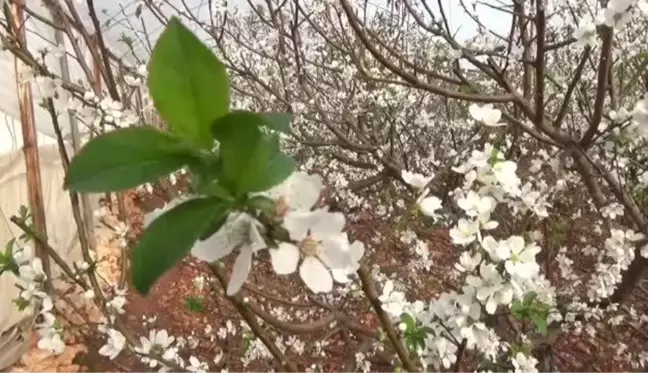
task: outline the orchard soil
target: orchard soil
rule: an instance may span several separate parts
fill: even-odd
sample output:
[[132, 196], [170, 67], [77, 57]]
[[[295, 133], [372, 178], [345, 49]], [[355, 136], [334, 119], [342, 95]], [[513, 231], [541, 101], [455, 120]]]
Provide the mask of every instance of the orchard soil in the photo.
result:
[[[197, 346], [189, 353], [208, 363], [211, 371], [257, 371], [280, 370], [271, 358], [254, 359], [244, 366], [241, 357], [246, 354], [239, 316], [215, 283], [215, 289], [207, 285], [200, 291], [193, 282], [197, 276], [212, 277], [207, 265], [188, 257], [164, 275], [145, 298], [133, 290], [129, 291], [124, 320], [128, 328], [144, 335], [152, 328], [165, 329], [173, 336], [192, 336]], [[456, 281], [448, 276], [456, 257], [456, 252], [449, 243], [447, 231], [439, 228], [416, 231], [428, 243], [434, 265], [427, 271], [414, 271], [406, 264], [417, 259], [412, 251], [400, 241], [392, 225], [367, 214], [352, 222], [348, 229], [354, 238], [369, 243], [379, 231], [383, 237], [376, 249], [367, 252], [365, 262], [377, 266], [392, 278], [406, 279], [408, 296], [418, 299], [431, 299], [456, 286]], [[333, 312], [343, 313], [369, 332], [375, 332], [380, 324], [364, 299], [352, 296], [330, 298], [308, 295], [296, 275], [280, 276], [273, 273], [267, 258], [261, 254], [243, 291], [246, 296], [272, 313], [276, 307], [289, 316], [302, 316], [294, 322], [302, 324], [319, 319]], [[633, 371], [632, 367], [619, 357], [617, 343], [623, 341], [630, 351], [645, 351], [648, 343], [648, 329], [646, 324], [624, 322], [617, 326], [603, 324], [594, 338], [583, 332], [579, 334], [572, 332], [562, 333], [552, 345], [550, 360], [557, 371]], [[98, 355], [97, 351], [105, 342], [104, 337], [88, 328], [74, 327], [66, 340], [68, 347], [63, 355], [58, 357], [48, 356], [34, 346], [11, 371], [155, 371], [124, 350], [114, 361]], [[332, 324], [321, 330], [296, 335], [304, 344], [303, 352], [288, 345], [286, 355], [303, 371], [316, 365], [319, 371], [363, 371], [356, 365], [355, 352], [368, 352], [370, 345], [369, 340], [355, 337], [338, 325]], [[142, 229], [142, 217], [146, 213], [165, 204], [161, 194], [147, 195], [129, 192], [124, 195], [131, 245], [135, 243]], [[106, 283], [115, 284], [131, 276], [128, 272], [122, 274], [121, 252], [114, 237], [104, 234], [97, 249]], [[629, 301], [639, 315], [648, 313], [648, 292], [638, 287]], [[372, 371], [394, 371], [390, 361], [390, 354], [379, 353], [368, 357]], [[234, 325], [237, 333], [221, 340], [215, 333], [229, 321]], [[467, 353], [458, 371], [475, 371], [475, 360]], [[569, 246], [570, 237], [575, 237], [576, 229], [588, 229], [586, 224], [573, 224], [561, 244]], [[574, 268], [585, 268], [591, 264], [586, 257], [578, 256]], [[291, 335], [272, 328], [271, 334], [287, 341]], [[97, 310], [86, 313], [86, 321], [98, 322]], [[197, 306], [188, 307], [188, 298], [202, 299]], [[155, 317], [155, 321], [144, 326], [144, 319]], [[221, 353], [223, 358], [216, 364], [212, 360]], [[548, 275], [555, 279], [558, 274], [556, 270]], [[232, 261], [224, 263], [229, 271]], [[222, 293], [213, 297], [214, 290]], [[212, 331], [207, 335], [205, 330], [210, 327]]]

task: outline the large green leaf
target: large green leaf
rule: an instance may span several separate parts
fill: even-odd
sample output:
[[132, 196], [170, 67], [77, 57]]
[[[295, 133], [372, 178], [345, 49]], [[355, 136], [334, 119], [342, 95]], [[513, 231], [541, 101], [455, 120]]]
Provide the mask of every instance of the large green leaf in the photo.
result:
[[158, 110], [174, 132], [189, 140], [195, 145], [210, 149], [213, 143], [210, 127], [214, 120], [226, 114], [229, 109], [230, 94], [226, 70], [213, 53], [188, 29], [175, 17], [173, 17], [155, 45], [151, 58], [148, 83], [151, 95]]
[[291, 123], [292, 119], [292, 115], [287, 113], [261, 113], [266, 123], [264, 124], [268, 127], [274, 130], [288, 134], [292, 133]]
[[135, 288], [142, 294], [146, 294], [157, 279], [161, 276], [187, 254], [198, 239], [214, 222], [227, 215], [227, 206], [215, 197], [193, 199], [174, 207], [154, 220], [141, 236], [139, 242], [132, 252], [131, 261], [132, 282]]
[[134, 127], [117, 130], [103, 134], [89, 141], [72, 160], [65, 179], [65, 188], [79, 192], [104, 192], [117, 191], [131, 188], [167, 175], [181, 167], [191, 159], [191, 150], [183, 145], [182, 140], [168, 133], [162, 132], [150, 127]]
[[267, 190], [287, 178], [295, 170], [295, 162], [289, 157], [280, 151], [279, 139], [277, 135], [264, 133], [259, 128], [267, 123], [262, 115], [246, 112], [233, 112], [216, 121], [212, 128], [214, 134], [219, 143], [219, 153], [221, 161], [221, 176], [223, 184], [229, 188], [231, 192], [237, 196], [242, 196], [247, 193]]

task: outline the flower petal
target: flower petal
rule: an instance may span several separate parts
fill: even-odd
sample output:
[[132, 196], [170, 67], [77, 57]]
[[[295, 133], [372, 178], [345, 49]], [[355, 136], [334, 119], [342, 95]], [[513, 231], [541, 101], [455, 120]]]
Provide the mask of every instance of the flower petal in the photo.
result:
[[352, 260], [356, 262], [360, 260], [364, 255], [365, 251], [365, 246], [363, 242], [356, 240], [351, 244], [349, 248], [350, 250]]
[[333, 280], [329, 271], [322, 262], [314, 257], [306, 257], [299, 268], [299, 272], [300, 276], [304, 282], [314, 293], [325, 292], [330, 292], [333, 287]]
[[247, 278], [250, 272], [252, 264], [252, 248], [247, 246], [242, 248], [233, 265], [231, 278], [228, 284], [227, 291], [227, 295], [231, 296], [235, 294], [240, 290]]
[[288, 243], [280, 243], [278, 249], [270, 249], [271, 258], [271, 262], [276, 273], [282, 275], [294, 273], [297, 268], [300, 256], [299, 249], [295, 245]]
[[329, 212], [324, 209], [321, 209], [313, 211], [313, 219], [311, 227], [310, 225], [311, 236], [316, 239], [323, 239], [332, 235], [339, 234], [344, 228], [346, 221], [344, 214], [337, 212], [333, 213]]
[[354, 261], [353, 262], [351, 251], [350, 251], [348, 239], [346, 234], [337, 234], [339, 235], [329, 237], [321, 241], [320, 246], [321, 250], [318, 256], [327, 267], [338, 269], [343, 269], [352, 265]]
[[303, 211], [307, 211], [311, 209], [319, 199], [323, 186], [323, 182], [320, 175], [312, 175], [302, 172], [295, 172], [283, 182], [267, 191], [265, 194], [272, 199], [284, 199], [291, 210]]
[[283, 225], [289, 233], [291, 239], [299, 241], [307, 236], [310, 228], [313, 223], [314, 216], [312, 212], [297, 211], [293, 211], [287, 213], [284, 218]]
[[209, 237], [203, 241], [197, 241], [191, 249], [191, 254], [198, 259], [211, 263], [220, 259], [226, 256], [232, 252], [235, 246], [227, 244], [227, 239], [226, 234], [221, 234], [217, 233]]
[[438, 197], [433, 196], [423, 199], [419, 204], [419, 206], [424, 215], [432, 217], [436, 215], [436, 211], [442, 208], [442, 202]]
[[202, 241], [198, 240], [191, 249], [191, 254], [198, 259], [211, 263], [224, 257], [230, 254], [238, 245], [242, 244], [245, 238], [244, 233], [247, 228], [246, 223], [241, 217], [241, 214], [230, 214], [225, 223], [217, 232]]
[[261, 226], [255, 221], [250, 223], [248, 239], [249, 237], [250, 246], [253, 252], [257, 252], [267, 247], [267, 245], [261, 233], [262, 226]]
[[344, 269], [331, 269], [330, 271], [335, 281], [342, 284], [348, 283], [350, 280], [348, 276], [349, 272], [348, 270]]
[[317, 202], [320, 196], [321, 191], [323, 187], [323, 182], [320, 175], [311, 175], [301, 172], [295, 172], [291, 177], [287, 199], [287, 204], [291, 209], [300, 210], [310, 210]]
[[492, 296], [487, 301], [485, 307], [488, 314], [493, 315], [495, 312], [497, 308], [497, 303]]

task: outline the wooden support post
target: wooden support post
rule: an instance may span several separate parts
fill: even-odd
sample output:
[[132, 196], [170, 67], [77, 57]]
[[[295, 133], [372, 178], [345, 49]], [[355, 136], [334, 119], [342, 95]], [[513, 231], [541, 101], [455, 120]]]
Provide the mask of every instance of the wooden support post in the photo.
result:
[[[96, 239], [94, 231], [94, 215], [88, 194], [81, 192], [80, 197], [85, 230], [89, 245], [93, 251], [96, 247]], [[80, 141], [79, 125], [76, 117], [69, 112], [68, 115], [72, 140], [72, 147], [75, 155], [77, 153], [80, 147]], [[68, 60], [66, 51], [60, 57], [59, 61], [62, 79], [66, 81], [70, 81], [70, 72]], [[57, 28], [54, 33], [56, 43], [65, 50], [65, 41], [64, 32]], [[59, 23], [58, 14], [52, 10], [51, 14], [55, 22]]]
[[[23, 137], [23, 151], [25, 159], [29, 203], [29, 207], [32, 218], [33, 229], [43, 237], [47, 237], [46, 221], [42, 189], [39, 156], [33, 99], [30, 83], [21, 81], [19, 74], [21, 61], [15, 56], [14, 63], [22, 133]], [[15, 20], [15, 29], [19, 31], [17, 36], [23, 45], [27, 45], [26, 28], [23, 9], [25, 0], [15, 0], [12, 4], [13, 19]], [[35, 256], [41, 258], [45, 274], [51, 279], [51, 272], [49, 259], [46, 250], [37, 240], [35, 244]]]

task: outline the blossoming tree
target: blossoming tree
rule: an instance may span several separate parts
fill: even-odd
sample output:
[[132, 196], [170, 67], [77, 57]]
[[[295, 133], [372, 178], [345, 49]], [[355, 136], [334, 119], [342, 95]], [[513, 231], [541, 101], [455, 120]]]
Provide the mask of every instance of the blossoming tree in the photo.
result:
[[[146, 294], [160, 276], [188, 255], [209, 263], [214, 278], [264, 350], [276, 359], [281, 370], [299, 370], [265, 326], [290, 332], [301, 328], [281, 321], [257, 305], [244, 286], [260, 260], [268, 260], [277, 277], [296, 274], [315, 303], [331, 294], [361, 293], [381, 323], [380, 331], [367, 330], [333, 307], [331, 322], [372, 341], [371, 352], [360, 354], [361, 368], [367, 354], [386, 355], [393, 366], [412, 372], [431, 369], [536, 371], [554, 369], [548, 351], [561, 333], [586, 331], [591, 336], [626, 318], [643, 323], [646, 319], [634, 309], [629, 295], [640, 285], [648, 256], [648, 168], [647, 164], [648, 110], [646, 55], [648, 1], [642, 0], [609, 0], [459, 2], [481, 31], [471, 40], [456, 39], [441, 2], [394, 0], [380, 6], [353, 0], [326, 1], [286, 0], [250, 1], [248, 13], [214, 1], [202, 14], [181, 1], [140, 1], [132, 18], [152, 13], [164, 29], [143, 66], [114, 66], [115, 58], [101, 41], [93, 52], [108, 90], [73, 84], [51, 73], [45, 61], [17, 39], [6, 1], [3, 44], [29, 67], [37, 85], [45, 90], [54, 126], [62, 112], [69, 111], [98, 133], [68, 162], [66, 187], [74, 193], [119, 192], [183, 175], [191, 180], [190, 190], [144, 218], [145, 230], [131, 250], [130, 269], [134, 290]], [[354, 239], [352, 226], [364, 212], [389, 222], [401, 239], [421, 257], [415, 270], [433, 277], [430, 255], [422, 233], [445, 226], [457, 261], [443, 271], [454, 284], [437, 296], [416, 300], [406, 293], [407, 279], [389, 279], [370, 263], [373, 243]], [[113, 360], [128, 349], [152, 368], [207, 371], [209, 362], [181, 358], [179, 340], [161, 329], [139, 338], [123, 326], [124, 288], [108, 293], [97, 282], [92, 261], [70, 268], [54, 258], [107, 316], [100, 330], [107, 340], [99, 353]], [[41, 313], [39, 347], [60, 353], [64, 346], [40, 259], [31, 256], [28, 242], [15, 241], [1, 262], [26, 281], [20, 303]], [[75, 16], [73, 1], [50, 3], [67, 35], [89, 34]], [[487, 7], [510, 16], [510, 34], [503, 35], [488, 29], [476, 9]], [[135, 91], [152, 104], [128, 109], [119, 87]], [[587, 232], [566, 243], [569, 224], [588, 224]], [[626, 354], [637, 370], [648, 362], [645, 350]], [[12, 220], [38, 242], [46, 240], [18, 217]], [[159, 122], [155, 127], [139, 125], [153, 109]], [[141, 33], [134, 28], [124, 42], [132, 47]], [[234, 257], [230, 277], [224, 270], [221, 259]], [[574, 260], [585, 257], [588, 268], [573, 268]]]

